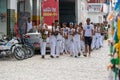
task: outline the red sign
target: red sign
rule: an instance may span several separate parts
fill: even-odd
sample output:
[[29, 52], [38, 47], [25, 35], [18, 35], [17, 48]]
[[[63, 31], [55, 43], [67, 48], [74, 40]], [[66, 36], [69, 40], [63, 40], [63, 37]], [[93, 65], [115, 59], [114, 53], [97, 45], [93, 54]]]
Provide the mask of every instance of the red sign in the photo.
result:
[[59, 16], [59, 9], [58, 5], [59, 7], [58, 3], [59, 5], [58, 0], [43, 0], [42, 3], [42, 15], [44, 22], [45, 23], [49, 25], [51, 25], [54, 20], [58, 20]]

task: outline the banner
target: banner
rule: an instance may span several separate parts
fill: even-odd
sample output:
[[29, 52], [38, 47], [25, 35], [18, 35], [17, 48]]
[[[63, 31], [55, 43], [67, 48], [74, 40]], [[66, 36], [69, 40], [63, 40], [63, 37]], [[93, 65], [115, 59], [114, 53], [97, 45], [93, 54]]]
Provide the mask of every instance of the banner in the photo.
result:
[[58, 0], [43, 0], [42, 3], [42, 8], [41, 6], [42, 10], [41, 8], [42, 13], [41, 11], [44, 23], [48, 24], [46, 25], [51, 25], [53, 21], [54, 23], [54, 20], [58, 20], [59, 16], [59, 5]]

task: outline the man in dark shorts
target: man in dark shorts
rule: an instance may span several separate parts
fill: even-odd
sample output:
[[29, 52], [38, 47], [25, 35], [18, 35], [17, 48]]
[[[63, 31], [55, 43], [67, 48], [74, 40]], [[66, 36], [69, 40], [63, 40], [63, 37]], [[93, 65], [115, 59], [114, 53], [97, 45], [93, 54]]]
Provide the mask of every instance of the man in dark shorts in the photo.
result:
[[90, 18], [87, 18], [86, 23], [84, 26], [83, 37], [84, 35], [85, 45], [85, 52], [84, 56], [87, 57], [87, 53], [88, 51], [90, 57], [91, 52], [91, 48], [92, 38], [94, 31], [94, 27], [91, 23], [90, 25]]

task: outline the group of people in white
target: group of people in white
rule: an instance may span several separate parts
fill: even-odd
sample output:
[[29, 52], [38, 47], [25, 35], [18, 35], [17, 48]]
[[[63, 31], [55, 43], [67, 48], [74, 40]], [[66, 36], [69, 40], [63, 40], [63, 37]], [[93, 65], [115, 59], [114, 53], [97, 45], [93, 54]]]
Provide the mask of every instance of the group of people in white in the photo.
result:
[[83, 56], [88, 57], [86, 56], [91, 56], [91, 50], [96, 49], [98, 49], [103, 46], [104, 35], [100, 34], [103, 32], [102, 29], [101, 25], [100, 24], [94, 25], [91, 23], [90, 22], [90, 18], [87, 18], [85, 26], [84, 24], [83, 26], [81, 22], [78, 26], [78, 24], [75, 24], [71, 22], [70, 21], [69, 26], [68, 28], [67, 23], [62, 23], [62, 26], [60, 26], [58, 20], [55, 20], [54, 24], [53, 22], [52, 25], [52, 29], [49, 29], [47, 25], [43, 23], [39, 26], [38, 30], [41, 34], [42, 38], [41, 42], [40, 40], [41, 45], [40, 49], [42, 58], [45, 58], [46, 52], [46, 47], [48, 38], [49, 38], [50, 48], [50, 57], [53, 58], [55, 57], [60, 58], [58, 57], [62, 54], [70, 54], [70, 56], [76, 57], [76, 58], [82, 54]]

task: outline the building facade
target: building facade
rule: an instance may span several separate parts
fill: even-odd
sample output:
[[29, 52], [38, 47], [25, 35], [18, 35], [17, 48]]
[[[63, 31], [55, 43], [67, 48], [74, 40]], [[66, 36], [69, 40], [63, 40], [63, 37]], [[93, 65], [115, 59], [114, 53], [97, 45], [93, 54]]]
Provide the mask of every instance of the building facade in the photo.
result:
[[88, 3], [103, 3], [107, 1], [108, 0], [89, 0]]
[[107, 19], [105, 18], [106, 16], [109, 12], [109, 5], [107, 4], [108, 2], [108, 0], [89, 0], [88, 3], [88, 10], [87, 8], [88, 13], [88, 17], [92, 19], [90, 20], [94, 23], [102, 23]]
[[[40, 17], [37, 16], [40, 16], [40, 4], [41, 0], [0, 0], [0, 32], [2, 32], [7, 35], [13, 35], [13, 32], [15, 24], [18, 23], [18, 25], [21, 21], [20, 20], [22, 15], [25, 14], [24, 16], [31, 17], [32, 20], [36, 22], [36, 24], [40, 22]], [[20, 27], [23, 25], [19, 26]]]
[[[43, 1], [47, 2], [49, 0], [0, 0], [0, 32], [5, 32], [3, 33], [8, 34], [13, 33], [13, 30], [15, 23], [18, 23], [19, 28], [20, 32], [23, 31], [24, 27], [25, 27], [25, 23], [23, 22], [26, 22], [28, 17], [31, 17], [32, 21], [35, 22], [36, 25], [39, 25], [42, 20], [44, 20], [45, 19], [41, 16], [42, 14], [42, 9], [40, 9], [44, 6]], [[92, 3], [93, 5], [93, 8], [97, 5], [93, 4], [93, 1], [96, 1], [94, 0], [56, 0], [54, 1], [58, 1], [59, 8], [58, 19], [61, 22], [59, 23], [67, 22], [71, 22], [78, 23], [82, 22], [84, 24], [86, 22], [86, 18], [90, 17], [92, 21], [97, 23], [97, 22], [101, 21], [101, 22], [103, 21], [103, 17], [102, 16], [107, 13], [103, 11], [107, 11], [108, 10], [104, 10], [103, 7], [104, 4], [103, 3], [101, 8], [101, 4], [97, 4], [98, 8], [102, 9], [99, 11], [101, 12], [92, 11], [91, 13], [92, 8], [88, 10], [88, 8]], [[52, 11], [55, 11], [55, 9], [52, 9]], [[100, 1], [101, 3], [101, 0], [96, 0], [97, 1]], [[49, 9], [45, 9], [44, 11], [47, 10]], [[93, 18], [98, 17], [95, 19]], [[96, 16], [94, 15], [95, 13], [96, 15]], [[105, 0], [102, 0], [103, 1]], [[54, 19], [54, 16], [53, 17]]]

